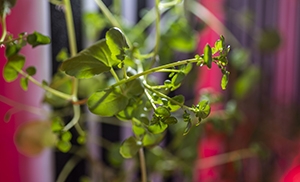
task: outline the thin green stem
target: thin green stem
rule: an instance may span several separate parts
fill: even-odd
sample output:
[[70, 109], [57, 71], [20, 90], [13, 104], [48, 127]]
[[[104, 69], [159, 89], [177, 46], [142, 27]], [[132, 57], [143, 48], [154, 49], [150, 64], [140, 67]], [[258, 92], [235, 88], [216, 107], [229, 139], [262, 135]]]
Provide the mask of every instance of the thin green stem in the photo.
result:
[[181, 70], [167, 69], [163, 69], [156, 71], [159, 72], [172, 72], [176, 73], [183, 72]]
[[146, 29], [148, 27], [155, 21], [155, 8], [153, 8], [145, 14], [142, 18], [132, 29], [132, 30], [134, 33], [134, 37], [132, 39], [133, 43], [136, 39], [136, 38], [140, 37], [140, 36]]
[[26, 34], [25, 36], [16, 38], [9, 40], [2, 42], [4, 41], [0, 41], [0, 45], [3, 45], [1, 44], [5, 45], [16, 41], [24, 38], [24, 37], [28, 37], [27, 36]]
[[[63, 0], [63, 2], [65, 6], [65, 16], [67, 27], [69, 42], [70, 51], [71, 57], [74, 57], [77, 53], [77, 48], [75, 31], [74, 24], [72, 9], [71, 5], [70, 0]], [[79, 119], [81, 114], [80, 107], [79, 105], [73, 105], [74, 116], [73, 117], [71, 121], [65, 126], [63, 130], [66, 131], [67, 131], [73, 127], [73, 126], [77, 125], [76, 128], [79, 134], [83, 135], [84, 132], [83, 132], [81, 128], [78, 124]], [[77, 96], [78, 90], [78, 79], [77, 79], [73, 77], [72, 80], [72, 100], [73, 102], [77, 102], [78, 100]]]
[[76, 166], [83, 158], [86, 154], [86, 148], [82, 147], [70, 158], [61, 171], [56, 181], [57, 182], [65, 182], [68, 176]]
[[26, 78], [36, 85], [45, 90], [57, 96], [66, 100], [72, 100], [72, 95], [67, 94], [54, 89], [48, 86], [41, 83], [35, 79], [34, 78], [23, 71], [22, 70], [18, 70], [16, 69], [18, 72], [19, 73]]
[[70, 0], [63, 0], [63, 2], [65, 6], [65, 16], [67, 27], [70, 50], [71, 57], [75, 56], [77, 53], [77, 48], [75, 32], [74, 26], [74, 22], [72, 12], [72, 8], [70, 2]]
[[[150, 74], [158, 71], [163, 69], [170, 68], [178, 66], [183, 65], [190, 63], [197, 63], [201, 60], [194, 58], [190, 59], [188, 59], [171, 63], [163, 65], [149, 69], [132, 76], [127, 79], [123, 79], [116, 83], [110, 86], [110, 88], [118, 86], [133, 80], [145, 75], [149, 75]], [[201, 61], [203, 61], [202, 58]]]
[[161, 89], [165, 89], [169, 87], [166, 85], [158, 85], [156, 86], [151, 86], [152, 89], [160, 90]]
[[2, 29], [2, 35], [0, 41], [1, 42], [3, 42], [5, 38], [7, 33], [6, 22], [6, 14], [5, 12], [1, 18], [3, 19], [1, 19]]
[[142, 182], [147, 182], [147, 176], [146, 165], [144, 152], [143, 148], [140, 148], [139, 153], [140, 165], [142, 180]]
[[153, 109], [156, 110], [157, 108], [155, 104], [153, 99], [147, 90], [145, 90], [145, 93], [147, 97], [150, 102]]
[[144, 83], [144, 85], [146, 88], [147, 89], [152, 92], [162, 97], [167, 99], [171, 102], [182, 107], [183, 108], [187, 109], [188, 110], [193, 110], [193, 109], [177, 101], [162, 93], [154, 89], [149, 85], [146, 83]]
[[95, 0], [95, 1], [103, 13], [112, 25], [116, 27], [121, 28], [120, 24], [119, 23], [114, 16], [106, 6], [103, 2], [102, 0]]
[[63, 131], [67, 131], [72, 128], [72, 127], [78, 123], [80, 116], [80, 106], [78, 105], [73, 105], [74, 116], [73, 117], [71, 121], [64, 127]]
[[110, 70], [110, 72], [116, 81], [117, 82], [119, 82], [120, 81], [118, 76], [112, 67]]
[[[120, 28], [122, 31], [122, 28], [120, 24], [114, 16], [103, 2], [102, 0], [95, 0], [95, 1], [99, 7], [100, 9], [112, 25], [112, 26]], [[132, 48], [132, 44], [131, 42], [127, 37], [126, 35], [125, 35], [127, 42], [130, 48], [131, 46]]]
[[153, 67], [153, 66], [155, 63], [156, 62], [159, 49], [160, 43], [160, 15], [159, 4], [160, 0], [155, 0], [155, 5], [156, 21], [155, 29], [156, 35], [154, 51], [154, 57], [153, 55], [152, 60], [149, 68]]

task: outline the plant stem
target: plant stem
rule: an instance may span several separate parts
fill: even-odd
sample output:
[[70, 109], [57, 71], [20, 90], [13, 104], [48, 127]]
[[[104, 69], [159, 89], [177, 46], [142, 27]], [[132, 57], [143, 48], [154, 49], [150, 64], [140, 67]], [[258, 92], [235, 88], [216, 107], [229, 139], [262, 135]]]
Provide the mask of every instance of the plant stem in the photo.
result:
[[75, 32], [74, 27], [74, 22], [72, 12], [72, 8], [70, 2], [70, 0], [63, 0], [63, 2], [65, 6], [65, 16], [67, 27], [68, 35], [70, 50], [71, 57], [75, 56], [77, 53], [77, 48]]
[[[71, 5], [70, 0], [63, 0], [63, 2], [65, 6], [65, 16], [67, 27], [69, 42], [70, 51], [71, 57], [74, 57], [77, 53], [77, 46], [75, 33], [74, 22], [73, 18], [72, 9]], [[73, 105], [74, 116], [73, 117], [71, 121], [65, 126], [63, 130], [66, 131], [67, 131], [75, 125], [77, 130], [80, 135], [84, 135], [84, 133], [78, 124], [78, 123], [80, 116], [80, 105]], [[72, 80], [72, 100], [73, 102], [77, 102], [78, 100], [77, 96], [78, 88], [78, 79], [77, 79], [73, 77]]]
[[1, 19], [2, 29], [2, 35], [0, 41], [1, 42], [3, 42], [5, 38], [7, 33], [6, 24], [6, 14], [5, 12], [1, 18], [3, 19]]
[[34, 78], [23, 71], [22, 70], [18, 70], [16, 69], [20, 74], [29, 80], [36, 85], [53, 94], [57, 96], [66, 100], [72, 100], [72, 95], [66, 94], [57, 90], [54, 89], [48, 86], [43, 84], [36, 80]]
[[66, 180], [68, 176], [76, 166], [82, 159], [86, 154], [86, 148], [83, 147], [81, 148], [73, 155], [71, 159], [70, 158], [66, 164], [65, 164], [58, 177], [56, 181], [57, 182], [62, 182], [66, 181]]
[[155, 29], [156, 33], [156, 37], [154, 51], [154, 55], [153, 57], [149, 68], [150, 68], [155, 64], [157, 57], [159, 49], [160, 43], [160, 15], [159, 4], [160, 0], [155, 0], [155, 5], [156, 21]]
[[144, 83], [144, 86], [149, 90], [152, 92], [157, 94], [158, 95], [167, 99], [171, 102], [182, 107], [183, 108], [190, 110], [191, 110], [193, 109], [179, 102], [177, 102], [177, 101], [162, 93], [152, 88], [151, 87], [151, 86], [146, 83]]
[[147, 90], [145, 90], [145, 93], [147, 97], [150, 102], [153, 109], [156, 110], [157, 108], [155, 104], [153, 99]]
[[110, 72], [116, 81], [117, 82], [119, 82], [120, 81], [118, 76], [112, 67], [110, 70]]
[[156, 67], [149, 69], [132, 76], [127, 79], [123, 79], [116, 83], [110, 86], [110, 88], [118, 86], [133, 80], [145, 75], [147, 75], [158, 71], [163, 69], [170, 68], [177, 66], [184, 65], [190, 63], [196, 63], [200, 61], [199, 59], [194, 58], [192, 59], [188, 59], [171, 63]]
[[142, 182], [147, 182], [147, 177], [146, 164], [145, 160], [144, 151], [142, 147], [141, 149], [140, 147], [139, 152], [140, 165], [142, 180]]
[[102, 0], [95, 0], [95, 2], [96, 2], [103, 13], [112, 25], [116, 27], [121, 28], [120, 24], [119, 23], [115, 18], [114, 16], [106, 6], [103, 2]]

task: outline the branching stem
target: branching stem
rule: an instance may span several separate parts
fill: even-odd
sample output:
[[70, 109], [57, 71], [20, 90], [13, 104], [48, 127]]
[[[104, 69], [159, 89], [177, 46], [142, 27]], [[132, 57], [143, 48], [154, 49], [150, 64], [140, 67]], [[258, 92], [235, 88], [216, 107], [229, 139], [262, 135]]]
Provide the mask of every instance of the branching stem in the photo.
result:
[[158, 71], [163, 69], [170, 68], [178, 66], [183, 65], [190, 63], [198, 63], [199, 61], [203, 61], [201, 58], [201, 60], [194, 58], [190, 59], [188, 59], [171, 63], [156, 67], [149, 69], [132, 76], [127, 79], [123, 79], [116, 83], [110, 86], [110, 88], [118, 86], [131, 81], [145, 75], [149, 75], [150, 74]]

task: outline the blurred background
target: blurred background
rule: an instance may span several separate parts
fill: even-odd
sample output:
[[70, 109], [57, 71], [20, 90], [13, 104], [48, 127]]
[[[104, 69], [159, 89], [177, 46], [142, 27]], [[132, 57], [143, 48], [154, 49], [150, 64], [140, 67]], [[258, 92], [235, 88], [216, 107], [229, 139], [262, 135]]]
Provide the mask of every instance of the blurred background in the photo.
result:
[[[184, 11], [174, 8], [163, 13], [162, 21], [175, 23], [174, 27], [162, 22], [162, 45], [160, 51], [161, 60], [169, 60], [176, 61], [191, 57], [197, 53], [201, 54], [206, 43], [213, 45], [220, 35], [224, 35], [227, 44], [231, 45], [231, 52], [229, 56], [229, 67], [230, 75], [228, 88], [224, 91], [220, 88], [221, 72], [214, 67], [210, 70], [202, 68], [194, 70], [177, 92], [183, 94], [192, 103], [199, 101], [199, 94], [206, 95], [216, 102], [210, 117], [205, 123], [195, 128], [185, 138], [177, 138], [182, 135], [177, 128], [170, 128], [161, 148], [157, 148], [147, 154], [149, 170], [154, 171], [150, 176], [152, 181], [247, 182], [300, 181], [300, 120], [300, 95], [300, 72], [296, 70], [300, 67], [300, 0], [202, 0], [198, 1], [187, 0], [182, 2]], [[56, 181], [67, 162], [72, 159], [70, 174], [64, 181], [76, 182], [97, 181], [134, 181], [139, 174], [134, 171], [134, 160], [122, 160], [118, 154], [118, 145], [124, 138], [131, 135], [131, 130], [121, 124], [113, 125], [88, 113], [86, 115], [86, 127], [90, 132], [90, 140], [101, 135], [100, 146], [91, 141], [87, 142], [89, 156], [82, 157], [80, 153], [67, 154], [52, 150], [45, 150], [41, 155], [34, 157], [26, 157], [18, 152], [13, 141], [16, 128], [23, 122], [46, 117], [39, 111], [32, 112], [26, 105], [40, 107], [44, 91], [32, 85], [27, 93], [20, 89], [18, 83], [7, 83], [0, 77], [0, 118], [6, 118], [9, 111], [11, 118], [0, 123], [0, 181], [44, 182]], [[32, 32], [36, 30], [50, 36], [52, 40], [52, 45], [34, 49], [26, 49], [22, 52], [27, 56], [28, 64], [35, 64], [39, 71], [36, 77], [40, 80], [50, 80], [58, 66], [57, 56], [63, 48], [68, 49], [68, 42], [63, 7], [39, 0], [19, 0], [7, 19], [8, 31], [16, 35], [21, 32]], [[71, 0], [73, 10], [77, 41], [77, 47], [81, 50], [103, 36], [109, 25], [93, 0]], [[141, 31], [132, 27], [140, 21], [148, 22], [141, 17], [152, 11], [154, 0], [102, 0], [112, 11], [118, 12], [126, 33], [147, 50], [152, 43], [148, 37], [152, 32], [154, 24]], [[5, 63], [4, 48], [1, 48], [0, 70]], [[164, 147], [168, 148], [169, 154], [158, 154]], [[169, 40], [168, 35], [175, 35], [176, 40]], [[60, 109], [43, 106], [43, 110]], [[121, 179], [113, 178], [114, 174], [125, 177]], [[147, 43], [138, 42], [146, 37]], [[182, 19], [182, 13], [187, 20]]]

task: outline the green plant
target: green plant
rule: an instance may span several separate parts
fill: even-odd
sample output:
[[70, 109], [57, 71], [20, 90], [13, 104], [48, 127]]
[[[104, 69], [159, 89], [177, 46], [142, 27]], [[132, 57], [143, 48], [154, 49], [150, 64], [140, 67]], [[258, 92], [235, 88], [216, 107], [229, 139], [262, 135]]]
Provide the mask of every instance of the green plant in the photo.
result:
[[[161, 2], [156, 0], [154, 9], [145, 14], [144, 18], [133, 28], [121, 24], [117, 17], [113, 15], [101, 0], [96, 1], [108, 22], [107, 26], [112, 27], [105, 33], [105, 38], [98, 41], [91, 46], [78, 53], [77, 52], [70, 2], [69, 0], [55, 1], [50, 2], [64, 6], [70, 46], [70, 58], [63, 52], [57, 57], [63, 61], [59, 69], [50, 83], [44, 82], [40, 83], [33, 77], [36, 72], [34, 65], [24, 69], [25, 57], [18, 52], [28, 44], [34, 47], [50, 43], [50, 38], [37, 32], [29, 34], [21, 33], [16, 37], [12, 35], [6, 35], [5, 18], [9, 8], [15, 6], [15, 1], [5, 0], [0, 3], [3, 32], [0, 44], [5, 46], [7, 62], [3, 71], [3, 76], [7, 82], [15, 81], [21, 74], [20, 85], [24, 90], [28, 90], [28, 82], [30, 81], [44, 89], [46, 92], [44, 101], [58, 108], [71, 106], [73, 110], [73, 118], [68, 122], [64, 123], [60, 114], [55, 115], [50, 119], [53, 133], [56, 137], [51, 136], [48, 138], [56, 142], [46, 142], [53, 144], [63, 152], [68, 152], [72, 146], [70, 142], [72, 135], [69, 130], [74, 127], [80, 136], [76, 140], [80, 145], [85, 143], [87, 133], [79, 123], [82, 114], [80, 105], [86, 105], [92, 113], [104, 117], [114, 117], [123, 121], [130, 121], [133, 135], [125, 140], [120, 147], [119, 152], [125, 158], [132, 158], [138, 154], [140, 159], [141, 178], [143, 182], [147, 181], [147, 176], [144, 152], [144, 148], [154, 148], [154, 154], [160, 153], [160, 148], [156, 148], [163, 138], [168, 127], [174, 125], [185, 125], [181, 132], [181, 136], [188, 134], [193, 126], [197, 126], [207, 118], [211, 111], [210, 100], [205, 96], [195, 105], [189, 106], [185, 104], [185, 97], [181, 95], [169, 96], [169, 93], [178, 89], [185, 78], [195, 65], [210, 68], [216, 63], [223, 75], [220, 86], [225, 89], [228, 82], [229, 72], [225, 69], [228, 63], [227, 56], [230, 49], [226, 44], [223, 35], [211, 46], [207, 44], [203, 50], [204, 55], [196, 55], [192, 58], [174, 62], [170, 62], [171, 50], [191, 52], [196, 45], [195, 36], [190, 36], [193, 31], [186, 21], [184, 1]], [[146, 36], [143, 32], [154, 20], [155, 24], [155, 45], [146, 43]], [[151, 75], [155, 73], [165, 73], [167, 77], [161, 84]], [[160, 25], [162, 13], [166, 13], [164, 17], [172, 17], [168, 24], [164, 27]], [[86, 89], [83, 85], [88, 85], [93, 88]], [[149, 21], [149, 17], [156, 17]]]

